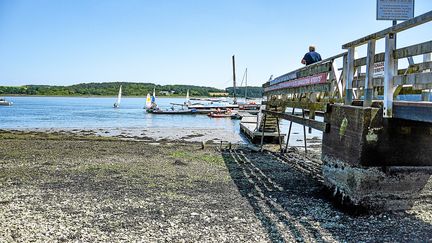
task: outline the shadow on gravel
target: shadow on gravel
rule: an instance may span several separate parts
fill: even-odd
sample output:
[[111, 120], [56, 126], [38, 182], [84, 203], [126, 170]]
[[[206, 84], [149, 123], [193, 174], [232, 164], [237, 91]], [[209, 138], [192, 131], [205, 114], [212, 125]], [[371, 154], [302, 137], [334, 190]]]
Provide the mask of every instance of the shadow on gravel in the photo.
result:
[[243, 197], [247, 199], [256, 217], [260, 220], [263, 227], [267, 232], [269, 239], [273, 242], [311, 241], [315, 242], [330, 241], [422, 241], [432, 240], [432, 225], [421, 220], [412, 215], [405, 213], [369, 215], [364, 212], [354, 214], [350, 214], [339, 206], [335, 207], [330, 200], [329, 193], [322, 184], [320, 174], [320, 165], [311, 161], [306, 162], [296, 153], [289, 154], [284, 158], [269, 152], [259, 153], [238, 149], [240, 150], [224, 150], [222, 154], [226, 165], [234, 182]]
[[[306, 201], [320, 194], [321, 186], [314, 180], [300, 175], [288, 165], [276, 160], [269, 160], [269, 156], [261, 153], [255, 153], [251, 154], [241, 150], [232, 150], [223, 152], [223, 157], [233, 179], [243, 197], [247, 198], [248, 201], [252, 207], [257, 218], [261, 221], [262, 225], [266, 230], [270, 239], [274, 242], [279, 242], [289, 240], [319, 240], [323, 239], [322, 233], [309, 223], [307, 219], [301, 218], [304, 214], [305, 204], [314, 202]], [[309, 237], [304, 237], [306, 233]]]

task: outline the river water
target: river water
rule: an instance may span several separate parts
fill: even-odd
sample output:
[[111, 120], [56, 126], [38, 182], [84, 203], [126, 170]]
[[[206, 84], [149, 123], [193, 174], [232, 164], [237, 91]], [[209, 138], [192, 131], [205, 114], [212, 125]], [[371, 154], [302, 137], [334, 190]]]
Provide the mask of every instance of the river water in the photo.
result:
[[[234, 120], [227, 118], [210, 118], [205, 115], [156, 115], [147, 113], [143, 108], [145, 103], [145, 98], [123, 98], [120, 108], [116, 109], [112, 108], [115, 98], [94, 98], [72, 97], [8, 97], [14, 103], [11, 107], [0, 106], [0, 129], [39, 130], [61, 129], [65, 130], [80, 129], [106, 131], [121, 131], [111, 133], [117, 134], [133, 131], [147, 131], [146, 136], [157, 136], [162, 139], [161, 133], [178, 133], [183, 135], [171, 138], [178, 138], [182, 136], [188, 131], [213, 131], [213, 137], [224, 137], [227, 141], [238, 142], [247, 142], [239, 133], [239, 120]], [[303, 140], [303, 127], [294, 123], [291, 137], [290, 144], [301, 145]], [[185, 98], [157, 98], [157, 104], [163, 108], [169, 108], [171, 103], [183, 103]], [[288, 129], [288, 121], [282, 121], [281, 129], [285, 134]], [[307, 138], [321, 137], [321, 133], [314, 130]]]
[[[212, 119], [202, 115], [155, 115], [147, 113], [143, 108], [145, 104], [145, 98], [122, 98], [121, 107], [117, 109], [113, 109], [114, 98], [49, 97], [13, 97], [7, 99], [13, 101], [13, 106], [7, 107], [0, 107], [0, 128], [121, 128], [134, 127], [138, 128], [143, 127], [149, 128], [153, 127], [200, 128], [212, 127], [220, 128], [224, 128], [228, 131], [234, 131], [238, 121], [227, 119]], [[184, 103], [184, 98], [161, 98], [157, 100], [158, 105], [162, 107], [170, 107], [170, 103]]]

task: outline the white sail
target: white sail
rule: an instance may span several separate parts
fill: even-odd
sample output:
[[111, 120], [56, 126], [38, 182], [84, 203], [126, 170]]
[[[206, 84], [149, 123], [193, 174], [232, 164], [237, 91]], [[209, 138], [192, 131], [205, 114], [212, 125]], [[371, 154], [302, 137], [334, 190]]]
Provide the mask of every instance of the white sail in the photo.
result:
[[149, 93], [148, 92], [146, 99], [146, 105], [145, 105], [147, 109], [150, 109], [152, 105], [151, 102], [151, 97]]
[[154, 99], [156, 99], [155, 90], [155, 89], [154, 87], [153, 94]]
[[187, 91], [186, 98], [186, 102], [189, 102], [190, 99], [189, 94], [189, 88]]
[[117, 100], [114, 104], [114, 108], [118, 108], [120, 105], [122, 93], [122, 86], [120, 86], [118, 95]]
[[122, 93], [122, 86], [120, 86], [117, 100], [117, 104], [120, 105]]

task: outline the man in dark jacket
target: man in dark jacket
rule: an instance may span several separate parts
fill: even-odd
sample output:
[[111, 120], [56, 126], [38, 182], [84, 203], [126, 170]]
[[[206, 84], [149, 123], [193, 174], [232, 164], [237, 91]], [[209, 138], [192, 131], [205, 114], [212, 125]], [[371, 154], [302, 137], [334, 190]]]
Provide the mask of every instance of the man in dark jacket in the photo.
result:
[[313, 46], [309, 46], [309, 52], [305, 54], [302, 60], [301, 61], [302, 64], [309, 65], [322, 60], [320, 54], [316, 52], [315, 51], [315, 47]]

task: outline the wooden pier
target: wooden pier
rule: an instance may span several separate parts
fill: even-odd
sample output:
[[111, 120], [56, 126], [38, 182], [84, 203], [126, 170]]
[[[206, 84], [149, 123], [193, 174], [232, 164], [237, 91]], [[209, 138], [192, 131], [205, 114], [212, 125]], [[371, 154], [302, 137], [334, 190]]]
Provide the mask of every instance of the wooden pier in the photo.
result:
[[242, 118], [240, 125], [240, 130], [251, 142], [256, 144], [260, 142], [264, 136], [263, 140], [268, 143], [275, 143], [277, 144], [282, 143], [283, 139], [284, 141], [285, 134], [280, 134], [276, 131], [263, 131], [265, 132], [260, 131], [260, 130], [258, 126], [258, 120], [257, 116], [246, 116]]
[[[432, 40], [422, 43], [400, 48], [396, 47], [396, 34], [401, 32], [432, 21], [432, 11], [343, 45], [347, 51], [308, 66], [287, 73], [267, 82], [263, 85], [264, 93], [267, 98], [266, 106], [261, 115], [264, 128], [270, 118], [283, 119], [323, 132], [322, 156], [323, 164], [322, 170], [325, 184], [339, 195], [347, 196], [353, 204], [380, 210], [396, 210], [410, 208], [421, 198], [432, 201], [432, 137], [432, 104], [431, 100], [432, 80], [432, 64], [431, 60]], [[423, 102], [397, 100], [398, 95], [407, 90], [421, 94]], [[356, 59], [354, 55], [356, 48], [367, 44], [366, 57]], [[375, 53], [375, 42], [380, 39], [385, 39], [385, 53]], [[399, 59], [408, 59], [408, 67], [400, 67]], [[317, 111], [324, 115], [324, 121], [314, 120]], [[413, 57], [423, 55], [423, 61], [415, 64]], [[377, 66], [383, 66], [383, 75], [373, 71]], [[286, 136], [290, 139], [291, 125]], [[285, 112], [287, 107], [292, 108], [290, 113]], [[295, 109], [302, 111], [300, 115], [296, 114]], [[281, 152], [287, 151], [281, 147]]]

